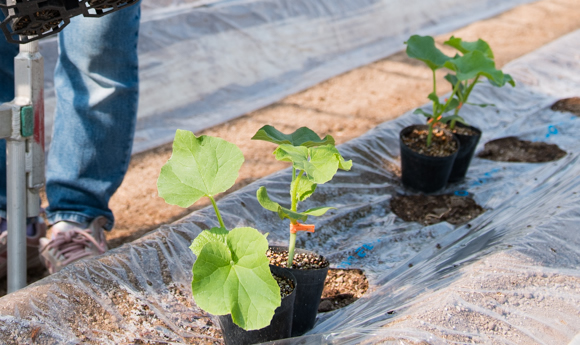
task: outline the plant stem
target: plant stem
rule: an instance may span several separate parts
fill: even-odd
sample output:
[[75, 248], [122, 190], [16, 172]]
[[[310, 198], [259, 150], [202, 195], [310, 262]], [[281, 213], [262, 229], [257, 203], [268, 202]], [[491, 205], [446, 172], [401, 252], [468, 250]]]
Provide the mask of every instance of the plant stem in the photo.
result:
[[294, 256], [296, 239], [296, 235], [295, 233], [291, 233], [290, 236], [289, 244], [288, 255], [287, 268], [292, 268], [293, 260]]
[[208, 195], [211, 201], [215, 212], [221, 228], [226, 229], [225, 225], [222, 218], [216, 203], [214, 199], [211, 195]]
[[[297, 195], [297, 191], [298, 185], [304, 172], [300, 171], [296, 177], [296, 170], [293, 166], [293, 180], [291, 184], [291, 211], [297, 212], [298, 199]], [[296, 233], [290, 233], [287, 267], [291, 269], [292, 265], [294, 256], [296, 237]], [[291, 225], [297, 223], [297, 221], [291, 218]]]
[[431, 147], [430, 146], [432, 142], [433, 133], [433, 129], [435, 121], [431, 121], [429, 124], [428, 130], [427, 143], [427, 147]]
[[[433, 92], [436, 96], [437, 95], [436, 80], [436, 75], [435, 70], [432, 70], [433, 80]], [[436, 106], [434, 102], [433, 104], [433, 110], [432, 112], [434, 117], [433, 118], [432, 122], [436, 121], [437, 120], [435, 115], [436, 111]], [[429, 147], [429, 144], [428, 145]]]

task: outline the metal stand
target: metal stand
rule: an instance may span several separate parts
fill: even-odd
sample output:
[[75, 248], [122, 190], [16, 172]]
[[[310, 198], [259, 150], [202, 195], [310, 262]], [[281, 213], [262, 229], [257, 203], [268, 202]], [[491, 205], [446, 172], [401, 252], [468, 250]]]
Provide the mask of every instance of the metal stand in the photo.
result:
[[0, 106], [0, 138], [6, 138], [7, 196], [7, 237], [8, 263], [7, 272], [9, 293], [17, 290], [26, 286], [27, 255], [26, 250], [26, 217], [37, 217], [40, 212], [39, 189], [44, 186], [44, 105], [43, 92], [44, 74], [43, 59], [39, 52], [38, 43], [32, 42], [20, 46], [20, 52], [15, 59], [15, 100]]

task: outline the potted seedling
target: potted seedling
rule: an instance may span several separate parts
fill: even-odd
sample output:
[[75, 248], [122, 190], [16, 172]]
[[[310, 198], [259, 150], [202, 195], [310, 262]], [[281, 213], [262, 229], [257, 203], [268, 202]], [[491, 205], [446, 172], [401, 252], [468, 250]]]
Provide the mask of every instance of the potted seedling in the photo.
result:
[[196, 303], [200, 308], [214, 315], [218, 315], [226, 344], [250, 344], [290, 337], [296, 281], [294, 277], [283, 270], [271, 269], [266, 254], [268, 243], [266, 237], [255, 229], [246, 227], [227, 230], [214, 198], [216, 194], [226, 192], [235, 182], [244, 159], [242, 152], [237, 146], [222, 139], [209, 136], [197, 137], [189, 131], [177, 130], [173, 146], [173, 153], [168, 162], [163, 166], [157, 183], [159, 194], [167, 203], [184, 207], [188, 207], [201, 198], [208, 197], [213, 205], [219, 226], [201, 232], [194, 240], [190, 248], [197, 258], [193, 266], [192, 292]]
[[[515, 82], [510, 75], [495, 68], [494, 54], [488, 43], [481, 39], [473, 42], [468, 42], [453, 36], [443, 43], [459, 51], [462, 55], [449, 60], [446, 67], [457, 74], [448, 73], [445, 78], [451, 85], [452, 89], [456, 91], [455, 96], [460, 104], [453, 110], [455, 116], [459, 116], [459, 112], [464, 104], [482, 107], [493, 106], [493, 104], [481, 103], [479, 104], [468, 102], [469, 97], [476, 84], [481, 83], [480, 78], [485, 77], [492, 86], [503, 87], [506, 83], [515, 86]], [[460, 147], [449, 178], [449, 182], [456, 182], [462, 180], [465, 176], [477, 145], [481, 136], [481, 129], [469, 125], [464, 121], [460, 123], [453, 119], [447, 125], [459, 141]]]
[[[446, 125], [455, 134], [459, 147], [455, 158], [451, 159], [451, 155], [447, 156], [452, 165], [447, 180], [443, 181], [445, 169], [441, 168], [430, 167], [429, 170], [438, 169], [439, 173], [437, 182], [432, 180], [431, 172], [420, 174], [428, 181], [412, 183], [416, 178], [409, 175], [409, 164], [407, 164], [407, 174], [403, 173], [403, 183], [413, 188], [426, 192], [433, 192], [443, 188], [448, 180], [453, 182], [460, 180], [464, 177], [481, 133], [479, 129], [467, 125], [459, 113], [465, 103], [484, 107], [490, 104], [472, 104], [467, 101], [475, 85], [484, 77], [493, 85], [500, 87], [508, 83], [514, 86], [514, 82], [510, 76], [495, 68], [494, 56], [488, 44], [480, 39], [474, 42], [467, 42], [453, 36], [443, 44], [456, 48], [462, 55], [457, 54], [453, 57], [447, 56], [436, 47], [432, 37], [414, 35], [406, 43], [408, 56], [423, 61], [432, 70], [433, 82], [433, 90], [428, 97], [433, 103], [433, 109], [431, 113], [418, 109], [414, 112], [426, 116], [429, 121], [425, 144], [426, 148], [431, 146], [430, 136], [436, 126]], [[444, 77], [452, 85], [452, 93], [442, 103], [437, 95], [436, 70], [446, 67], [450, 72]], [[422, 152], [432, 156], [438, 153], [437, 149], [426, 150]], [[422, 149], [407, 137], [406, 142], [415, 144], [413, 152], [417, 152]], [[406, 151], [403, 141], [401, 151]], [[452, 111], [451, 115], [443, 115]]]
[[302, 231], [314, 232], [314, 226], [300, 223], [306, 221], [308, 216], [321, 216], [334, 207], [319, 207], [302, 211], [298, 211], [298, 204], [312, 195], [318, 186], [331, 180], [338, 170], [350, 170], [353, 161], [345, 161], [334, 145], [334, 139], [329, 135], [322, 139], [310, 129], [303, 127], [288, 135], [283, 133], [268, 125], [261, 128], [251, 139], [256, 140], [262, 140], [279, 145], [274, 152], [276, 160], [292, 163], [292, 176], [290, 184], [290, 199], [288, 203], [288, 207], [284, 207], [270, 198], [265, 187], [260, 187], [257, 192], [257, 198], [262, 207], [278, 214], [281, 219], [290, 219], [290, 235], [288, 247], [271, 247], [270, 254], [273, 263], [291, 270], [297, 280], [292, 336], [300, 335], [311, 329], [314, 325], [321, 296], [329, 264], [322, 256], [312, 252], [295, 250], [297, 232]]

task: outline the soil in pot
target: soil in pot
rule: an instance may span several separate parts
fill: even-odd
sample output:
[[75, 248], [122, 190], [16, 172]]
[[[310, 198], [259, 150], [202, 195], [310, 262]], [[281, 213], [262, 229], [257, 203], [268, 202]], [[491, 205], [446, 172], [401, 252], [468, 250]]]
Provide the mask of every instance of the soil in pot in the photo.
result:
[[552, 110], [557, 111], [564, 112], [568, 112], [572, 113], [577, 116], [580, 116], [580, 97], [574, 97], [570, 98], [562, 99], [554, 103], [551, 107]]
[[465, 196], [459, 196], [452, 194], [446, 194], [442, 195], [400, 195], [394, 196], [391, 200], [391, 209], [394, 213], [405, 221], [411, 221], [418, 222], [425, 225], [429, 225], [445, 221], [451, 224], [458, 225], [466, 223], [483, 213], [484, 209], [475, 202], [472, 198]]
[[288, 256], [288, 252], [286, 247], [279, 247], [271, 246], [267, 253], [271, 265], [285, 268], [293, 273], [297, 281], [296, 296], [294, 304], [294, 313], [292, 329], [292, 336], [299, 336], [312, 329], [315, 323], [319, 304], [325, 281], [329, 267], [329, 262], [322, 256], [310, 251], [296, 249], [292, 268], [286, 268]]
[[446, 186], [459, 146], [459, 142], [449, 131], [439, 128], [434, 128], [434, 133], [432, 143], [428, 148], [426, 145], [428, 130], [428, 126], [424, 125], [417, 125], [404, 128], [400, 133], [401, 166], [402, 174], [402, 182], [405, 187], [425, 193], [433, 193], [438, 191]]
[[329, 269], [325, 282], [321, 300], [318, 308], [318, 312], [327, 312], [345, 307], [354, 302], [364, 295], [368, 288], [368, 281], [362, 270], [358, 269]]
[[223, 337], [226, 345], [247, 345], [287, 338], [291, 337], [292, 327], [292, 321], [295, 297], [296, 283], [297, 280], [291, 272], [282, 268], [275, 266], [270, 266], [273, 276], [279, 284], [282, 301], [281, 306], [277, 308], [269, 326], [258, 330], [247, 331], [234, 324], [230, 314], [226, 315], [221, 315], [218, 317], [222, 332]]
[[515, 137], [506, 137], [493, 140], [485, 144], [483, 151], [478, 154], [478, 157], [495, 161], [512, 162], [517, 162], [538, 163], [554, 161], [560, 159], [566, 155], [566, 152], [560, 149], [557, 145], [540, 142], [533, 142], [521, 140]]
[[462, 180], [466, 174], [478, 143], [481, 136], [481, 130], [472, 126], [466, 126], [458, 123], [452, 131], [459, 142], [459, 149], [452, 168], [448, 181], [451, 182], [457, 182]]

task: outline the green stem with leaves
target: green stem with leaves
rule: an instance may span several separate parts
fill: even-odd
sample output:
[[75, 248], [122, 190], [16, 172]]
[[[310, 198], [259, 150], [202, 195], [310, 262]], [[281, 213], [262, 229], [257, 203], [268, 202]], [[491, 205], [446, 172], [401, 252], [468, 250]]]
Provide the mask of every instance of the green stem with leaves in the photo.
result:
[[[297, 176], [295, 166], [292, 169], [292, 181], [290, 190], [291, 198], [291, 209], [293, 212], [297, 212], [298, 199], [297, 192], [298, 186], [301, 179], [304, 173], [303, 171], [300, 171]], [[289, 242], [288, 256], [287, 267], [290, 268], [292, 267], [295, 249], [296, 238], [296, 234], [291, 232]], [[298, 222], [292, 218], [291, 221], [290, 227]]]
[[220, 213], [214, 198], [210, 195], [208, 195], [211, 201], [215, 212], [221, 228], [226, 229], [226, 228]]
[[[461, 96], [459, 100], [461, 105], [457, 107], [454, 112], [454, 115], [457, 116], [463, 104], [469, 97], [474, 87], [477, 83], [480, 76], [478, 75], [470, 85], [467, 80], [466, 83], [468, 86], [463, 88], [466, 90], [464, 94], [458, 93], [458, 97], [460, 94]], [[454, 129], [456, 124], [456, 120], [452, 120], [449, 126], [449, 127], [452, 131]]]

